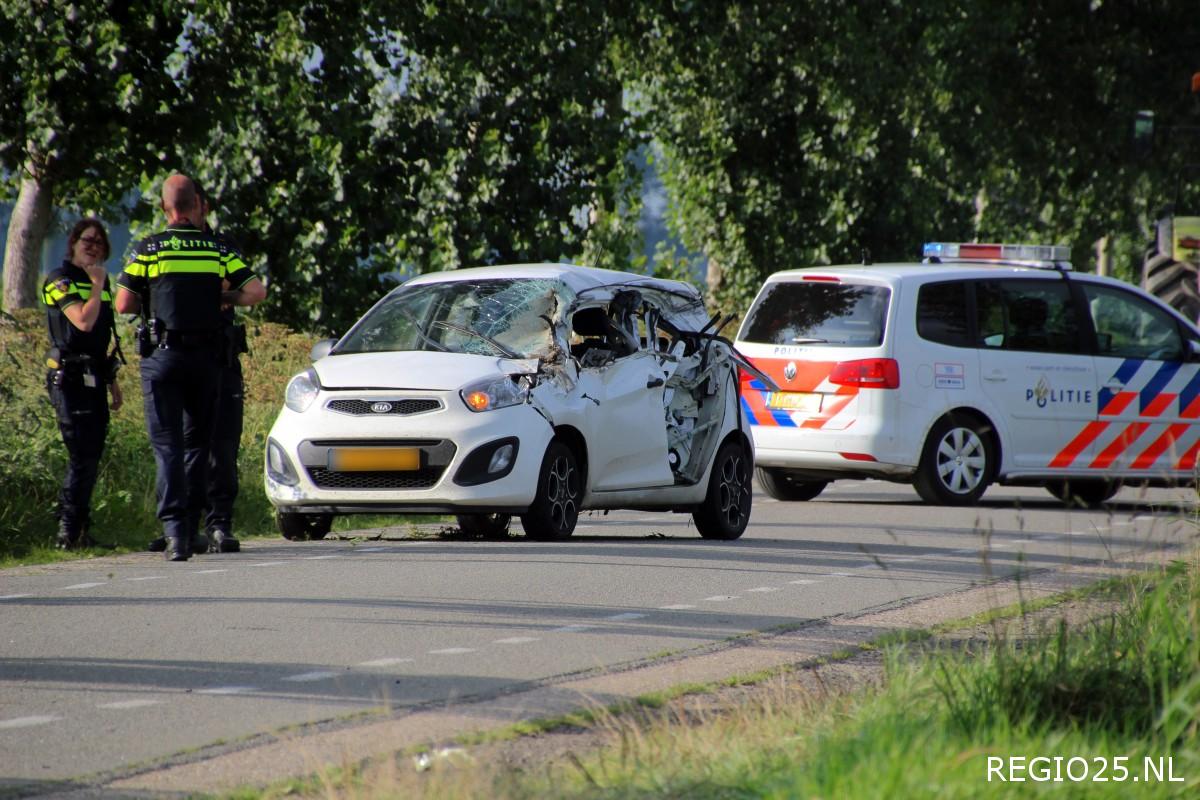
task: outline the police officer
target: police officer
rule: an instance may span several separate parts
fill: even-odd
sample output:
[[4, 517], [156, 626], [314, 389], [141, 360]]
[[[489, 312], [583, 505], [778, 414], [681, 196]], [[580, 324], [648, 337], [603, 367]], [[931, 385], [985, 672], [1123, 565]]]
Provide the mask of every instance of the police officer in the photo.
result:
[[177, 173], [164, 182], [161, 205], [168, 222], [167, 229], [137, 243], [122, 275], [117, 280], [116, 310], [120, 313], [142, 313], [146, 332], [139, 337], [142, 385], [147, 424], [157, 466], [158, 519], [162, 522], [168, 561], [186, 561], [194, 551], [206, 552], [209, 542], [199, 533], [199, 521], [204, 499], [209, 445], [219, 389], [221, 345], [221, 305], [253, 305], [265, 298], [266, 288], [245, 265], [236, 249], [223, 249], [212, 235], [201, 230], [202, 208], [192, 180]]
[[95, 545], [90, 536], [90, 498], [94, 488], [109, 423], [108, 392], [112, 395], [111, 408], [115, 411], [122, 405], [122, 394], [116, 379], [116, 358], [107, 354], [114, 332], [111, 290], [104, 264], [111, 251], [105, 228], [98, 219], [84, 218], [75, 225], [68, 237], [68, 255], [60, 267], [49, 274], [41, 290], [46, 309], [51, 347], [47, 355], [47, 387], [69, 459], [66, 475], [59, 496], [57, 546], [63, 549], [77, 549]]

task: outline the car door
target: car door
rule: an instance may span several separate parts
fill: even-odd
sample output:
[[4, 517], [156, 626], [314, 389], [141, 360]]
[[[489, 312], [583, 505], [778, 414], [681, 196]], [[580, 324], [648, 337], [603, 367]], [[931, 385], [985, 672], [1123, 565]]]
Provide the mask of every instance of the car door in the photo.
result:
[[1151, 300], [1119, 286], [1080, 281], [1096, 337], [1097, 410], [1094, 451], [1088, 465], [1091, 472], [1136, 475], [1191, 477], [1200, 447], [1200, 364], [1189, 360], [1190, 348], [1183, 328], [1174, 316]]
[[599, 359], [585, 358], [580, 361], [578, 389], [587, 406], [587, 443], [591, 489], [598, 491], [632, 489], [670, 485], [675, 481], [668, 460], [668, 443], [664, 395], [667, 372], [662, 360], [646, 340], [635, 332], [623, 341], [639, 340], [640, 346], [627, 354], [619, 347], [613, 347], [609, 356]]
[[1069, 286], [1059, 274], [1042, 278], [1000, 278], [976, 283], [977, 333], [980, 385], [1003, 417], [1009, 440], [1002, 443], [1009, 472], [1073, 471], [1081, 468], [1077, 462], [1087, 453], [1091, 443], [1085, 443], [1070, 457], [1062, 456], [1094, 418], [1095, 386], [1094, 361], [1085, 348], [1080, 315]]

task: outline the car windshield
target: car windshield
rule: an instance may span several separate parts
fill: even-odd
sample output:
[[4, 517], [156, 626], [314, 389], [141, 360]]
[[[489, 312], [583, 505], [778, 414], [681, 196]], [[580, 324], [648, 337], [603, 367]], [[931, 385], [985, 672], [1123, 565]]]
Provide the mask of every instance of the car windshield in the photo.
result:
[[769, 285], [747, 316], [740, 338], [745, 341], [781, 345], [812, 345], [852, 347], [877, 346], [882, 342], [890, 289], [876, 285], [857, 285], [829, 282], [777, 282]]
[[450, 281], [401, 287], [389, 295], [362, 318], [334, 350], [333, 354], [367, 352], [432, 350], [520, 358], [543, 356], [554, 348], [552, 323], [562, 305], [564, 287], [556, 281], [533, 279], [498, 279], [478, 281]]

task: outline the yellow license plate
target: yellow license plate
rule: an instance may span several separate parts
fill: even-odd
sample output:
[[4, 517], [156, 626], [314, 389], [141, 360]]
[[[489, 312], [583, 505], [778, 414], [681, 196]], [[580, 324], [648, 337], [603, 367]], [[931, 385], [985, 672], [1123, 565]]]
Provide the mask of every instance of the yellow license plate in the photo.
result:
[[792, 411], [798, 411], [808, 413], [819, 413], [821, 404], [821, 394], [817, 393], [791, 392], [773, 392], [768, 394], [767, 406], [771, 408]]
[[329, 468], [334, 471], [348, 472], [363, 471], [411, 471], [420, 469], [420, 451], [416, 448], [403, 448], [372, 447], [368, 448], [335, 448], [329, 452]]

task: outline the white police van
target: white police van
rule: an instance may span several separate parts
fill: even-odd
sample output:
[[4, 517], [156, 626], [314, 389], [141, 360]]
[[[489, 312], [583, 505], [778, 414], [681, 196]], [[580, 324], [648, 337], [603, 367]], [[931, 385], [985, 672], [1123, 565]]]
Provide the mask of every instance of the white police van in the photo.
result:
[[760, 483], [773, 498], [803, 501], [817, 496], [831, 480], [870, 477], [912, 483], [924, 501], [948, 506], [976, 503], [990, 483], [1042, 486], [1064, 501], [1095, 505], [1109, 499], [1123, 483], [1166, 485], [1195, 482], [1200, 438], [1200, 329], [1152, 296], [1121, 281], [1070, 271], [1069, 248], [1059, 246], [933, 243], [925, 246], [924, 263], [818, 267], [779, 272], [768, 278], [742, 323], [735, 346], [778, 385], [780, 392], [743, 373], [742, 402], [752, 425]]

